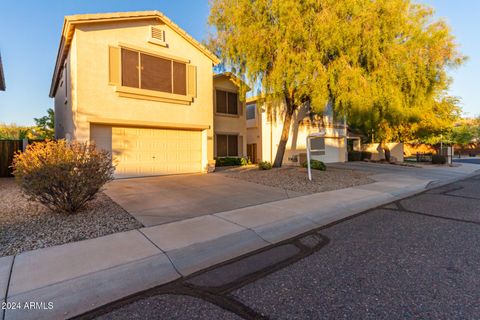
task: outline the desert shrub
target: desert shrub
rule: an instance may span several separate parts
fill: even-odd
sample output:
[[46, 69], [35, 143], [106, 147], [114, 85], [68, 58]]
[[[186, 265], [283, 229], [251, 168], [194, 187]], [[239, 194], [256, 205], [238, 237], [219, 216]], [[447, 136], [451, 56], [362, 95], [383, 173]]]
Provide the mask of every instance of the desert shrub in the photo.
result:
[[240, 165], [245, 166], [247, 165], [251, 165], [252, 164], [250, 160], [248, 158], [244, 157], [243, 158], [242, 156]]
[[[318, 160], [313, 160], [313, 158], [310, 162], [311, 169], [323, 171], [326, 171], [326, 166], [323, 162]], [[307, 168], [307, 161], [306, 161], [301, 165], [306, 168]]]
[[362, 159], [362, 152], [360, 151], [349, 151], [348, 154], [348, 161], [361, 161]]
[[222, 167], [223, 166], [242, 166], [250, 164], [247, 158], [239, 157], [218, 157], [220, 158], [216, 158], [216, 166]]
[[361, 161], [365, 160], [368, 159], [366, 160], [371, 160], [372, 156], [372, 152], [364, 151], [362, 151], [361, 154]]
[[447, 162], [447, 158], [445, 156], [441, 155], [432, 155], [432, 164], [446, 164]]
[[36, 143], [29, 145], [25, 152], [16, 154], [13, 163], [13, 173], [22, 189], [29, 199], [40, 202], [52, 210], [68, 213], [74, 213], [83, 208], [87, 202], [93, 199], [105, 183], [113, 179], [114, 167], [109, 153], [95, 148], [93, 144], [74, 142], [69, 144], [64, 140], [48, 141], [44, 143]]
[[266, 161], [263, 161], [259, 163], [258, 166], [260, 170], [268, 170], [272, 169], [272, 164], [270, 162]]

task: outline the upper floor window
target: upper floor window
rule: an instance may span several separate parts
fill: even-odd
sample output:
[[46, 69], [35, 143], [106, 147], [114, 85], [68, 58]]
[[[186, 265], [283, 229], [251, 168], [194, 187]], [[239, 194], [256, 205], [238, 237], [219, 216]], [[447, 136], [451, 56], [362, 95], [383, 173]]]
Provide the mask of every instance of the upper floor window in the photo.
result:
[[248, 104], [246, 107], [246, 118], [247, 120], [251, 120], [256, 118], [256, 104]]
[[218, 113], [234, 115], [238, 115], [239, 114], [238, 105], [238, 94], [236, 93], [219, 90], [216, 90], [216, 112]]
[[121, 80], [122, 86], [156, 91], [181, 95], [187, 95], [187, 64], [166, 58], [160, 57], [133, 50], [121, 48]]

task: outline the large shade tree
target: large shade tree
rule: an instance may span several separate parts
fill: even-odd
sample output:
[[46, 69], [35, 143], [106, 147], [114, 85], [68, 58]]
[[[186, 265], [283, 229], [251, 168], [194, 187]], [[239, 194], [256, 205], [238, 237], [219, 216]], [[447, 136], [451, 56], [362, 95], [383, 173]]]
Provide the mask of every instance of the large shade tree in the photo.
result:
[[442, 21], [433, 19], [433, 10], [405, 0], [210, 0], [211, 10], [209, 20], [215, 31], [211, 38], [211, 45], [222, 58], [226, 67], [260, 88], [266, 99], [283, 99], [285, 103], [282, 134], [273, 166], [281, 166], [290, 130], [292, 118], [297, 109], [307, 102], [314, 112], [320, 113], [329, 102], [338, 115], [347, 117], [350, 124], [363, 126], [368, 130], [374, 130], [382, 146], [399, 129], [420, 121], [422, 116], [434, 109], [450, 84], [445, 68], [460, 64], [463, 60], [448, 26]]

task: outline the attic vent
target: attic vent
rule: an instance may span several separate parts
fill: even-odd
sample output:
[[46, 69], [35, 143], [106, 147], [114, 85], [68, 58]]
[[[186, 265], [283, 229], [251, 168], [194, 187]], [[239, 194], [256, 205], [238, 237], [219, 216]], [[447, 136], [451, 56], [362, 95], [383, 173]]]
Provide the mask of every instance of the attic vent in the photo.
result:
[[149, 42], [160, 45], [165, 46], [167, 46], [167, 43], [165, 41], [165, 32], [163, 29], [156, 27], [152, 26], [151, 29]]
[[151, 27], [151, 36], [152, 38], [160, 41], [165, 42], [165, 37], [164, 30], [155, 27]]

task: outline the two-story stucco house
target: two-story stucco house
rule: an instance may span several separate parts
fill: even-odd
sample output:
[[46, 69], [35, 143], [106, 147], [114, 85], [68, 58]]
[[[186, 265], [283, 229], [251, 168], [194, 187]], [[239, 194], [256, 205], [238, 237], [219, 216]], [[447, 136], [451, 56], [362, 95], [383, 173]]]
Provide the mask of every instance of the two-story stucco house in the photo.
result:
[[[215, 150], [213, 79], [212, 67], [218, 63], [218, 58], [169, 19], [158, 11], [94, 14], [67, 16], [65, 19], [50, 92], [55, 101], [55, 130], [57, 138], [75, 139], [81, 141], [94, 141], [98, 146], [111, 152], [117, 161], [116, 176], [141, 176], [183, 173], [206, 172], [214, 160]], [[238, 143], [246, 143], [246, 130], [239, 128], [225, 129], [220, 120], [218, 124], [220, 139], [224, 139], [221, 134], [236, 134]], [[223, 78], [218, 77], [218, 89], [235, 92], [231, 87], [224, 87]], [[228, 94], [227, 101], [233, 101], [234, 97]], [[244, 152], [239, 147], [237, 154]], [[228, 103], [227, 115], [231, 107]], [[227, 141], [233, 140], [227, 136]]]
[[[347, 161], [347, 125], [342, 121], [335, 121], [331, 107], [327, 106], [322, 116], [310, 114], [308, 107], [304, 106], [294, 114], [290, 130], [290, 134], [283, 160], [283, 164], [290, 165], [301, 165], [306, 159], [306, 139], [309, 134], [323, 131], [325, 133], [324, 137], [316, 140], [317, 148], [323, 150], [314, 153], [312, 158], [326, 163], [343, 162]], [[264, 161], [273, 162], [275, 158], [283, 126], [283, 118], [282, 107], [284, 103], [280, 101], [274, 102], [280, 104], [274, 107], [268, 107], [256, 97], [247, 99], [246, 110], [247, 132], [247, 152], [248, 156], [252, 162], [257, 162]]]

